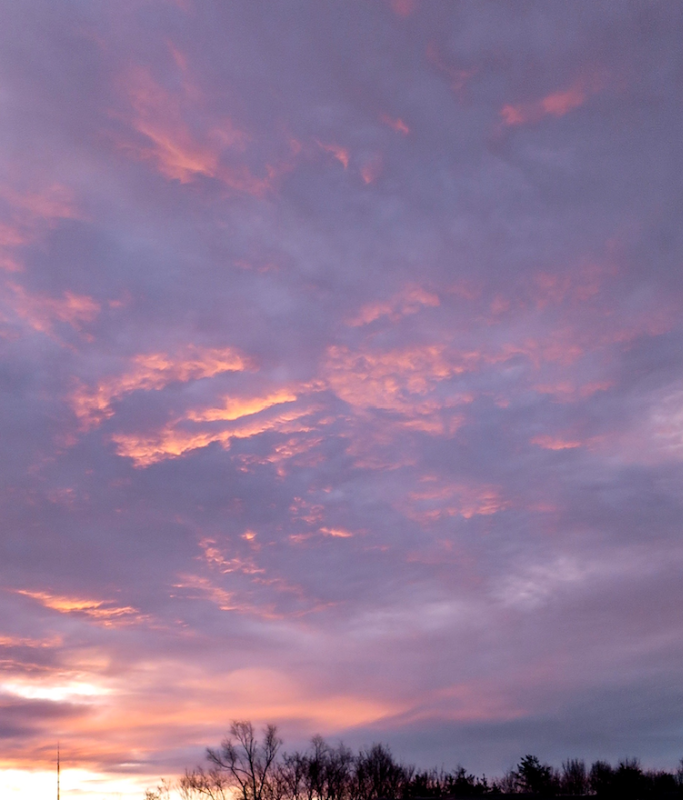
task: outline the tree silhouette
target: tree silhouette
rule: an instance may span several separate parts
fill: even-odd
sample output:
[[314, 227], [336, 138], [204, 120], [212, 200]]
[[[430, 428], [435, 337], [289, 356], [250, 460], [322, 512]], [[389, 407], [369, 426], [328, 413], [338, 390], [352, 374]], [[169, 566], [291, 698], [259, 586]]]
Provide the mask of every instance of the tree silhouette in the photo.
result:
[[403, 796], [414, 771], [412, 767], [406, 767], [395, 761], [389, 748], [381, 744], [375, 744], [370, 748], [359, 752], [355, 764], [355, 779], [352, 794], [356, 800], [380, 800], [384, 798], [397, 798]]
[[589, 781], [586, 766], [584, 760], [574, 759], [569, 759], [562, 762], [562, 771], [560, 781], [561, 793], [567, 795], [583, 796], [587, 794], [589, 790]]
[[592, 764], [589, 776], [589, 784], [591, 792], [595, 794], [600, 798], [607, 798], [611, 797], [614, 791], [614, 771], [611, 765], [607, 762], [599, 760]]
[[637, 759], [623, 759], [614, 767], [606, 761], [596, 760], [587, 773], [585, 762], [578, 759], [565, 759], [559, 772], [530, 753], [521, 758], [516, 768], [489, 784], [485, 777], [478, 778], [459, 765], [453, 772], [435, 769], [418, 771], [396, 759], [385, 744], [374, 744], [355, 753], [341, 743], [333, 747], [320, 736], [314, 736], [307, 751], [279, 754], [281, 743], [274, 725], [265, 726], [260, 739], [249, 721], [235, 721], [218, 749], [207, 748], [208, 769], [199, 766], [189, 771], [175, 784], [163, 781], [155, 788], [147, 791], [144, 800], [170, 800], [180, 794], [181, 800], [426, 800], [430, 798], [481, 798], [524, 793], [546, 798], [557, 794], [576, 797], [592, 795], [597, 800], [683, 800], [683, 758], [676, 772], [644, 771]]
[[216, 774], [225, 776], [228, 785], [238, 789], [242, 800], [263, 800], [268, 780], [281, 744], [274, 725], [265, 726], [262, 741], [258, 741], [252, 723], [247, 721], [237, 721], [232, 723], [229, 736], [225, 738], [218, 749], [207, 748], [207, 759], [215, 766]]
[[546, 764], [542, 764], [536, 756], [528, 754], [521, 759], [514, 774], [519, 791], [545, 796], [551, 796], [557, 793], [557, 781], [551, 766]]

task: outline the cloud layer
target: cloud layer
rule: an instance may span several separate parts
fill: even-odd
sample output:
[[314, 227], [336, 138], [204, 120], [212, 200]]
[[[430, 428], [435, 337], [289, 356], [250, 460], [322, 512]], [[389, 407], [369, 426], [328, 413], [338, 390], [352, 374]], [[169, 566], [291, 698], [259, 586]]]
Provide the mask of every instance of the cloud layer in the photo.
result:
[[0, 314], [1, 382], [0, 733], [6, 780], [33, 791], [24, 769], [51, 766], [56, 739], [83, 785], [120, 792], [147, 776], [180, 771], [220, 738], [233, 717], [277, 722], [292, 747], [316, 732], [356, 744], [385, 739], [407, 760], [497, 772], [531, 749], [546, 759], [639, 756], [652, 765], [670, 766], [681, 756], [683, 385], [680, 90], [682, 10], [673, 4], [410, 2], [252, 4], [122, 0], [114, 4], [0, 2]]

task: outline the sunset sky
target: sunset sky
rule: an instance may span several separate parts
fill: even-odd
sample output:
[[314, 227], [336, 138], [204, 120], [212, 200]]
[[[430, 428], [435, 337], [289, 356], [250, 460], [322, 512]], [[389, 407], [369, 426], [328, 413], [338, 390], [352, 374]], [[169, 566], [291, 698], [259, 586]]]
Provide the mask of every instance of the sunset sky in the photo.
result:
[[436, 0], [0, 0], [0, 501], [0, 796], [28, 800], [52, 796], [57, 740], [65, 763], [63, 798], [133, 798], [160, 776], [176, 776], [219, 742], [234, 718], [276, 723], [290, 749], [317, 733], [354, 747], [382, 740], [407, 762], [499, 774], [529, 751], [548, 761], [639, 756], [647, 766], [673, 768], [683, 753], [683, 112], [683, 4], [675, 2]]

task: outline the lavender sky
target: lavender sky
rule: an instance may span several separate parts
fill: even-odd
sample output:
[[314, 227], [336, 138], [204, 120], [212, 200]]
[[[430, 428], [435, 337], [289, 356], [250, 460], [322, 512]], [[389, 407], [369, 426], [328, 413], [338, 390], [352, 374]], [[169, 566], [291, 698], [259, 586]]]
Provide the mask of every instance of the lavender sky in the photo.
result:
[[317, 732], [355, 746], [381, 739], [408, 761], [498, 773], [529, 751], [545, 759], [639, 756], [649, 765], [671, 768], [683, 753], [683, 446], [682, 5], [676, 2], [387, 0], [254, 2], [250, 0], [1, 0], [0, 5], [0, 499], [0, 762], [7, 782], [28, 792], [30, 768], [51, 770], [57, 738], [72, 773], [73, 795], [181, 772], [221, 738], [233, 718], [277, 723], [290, 748]]

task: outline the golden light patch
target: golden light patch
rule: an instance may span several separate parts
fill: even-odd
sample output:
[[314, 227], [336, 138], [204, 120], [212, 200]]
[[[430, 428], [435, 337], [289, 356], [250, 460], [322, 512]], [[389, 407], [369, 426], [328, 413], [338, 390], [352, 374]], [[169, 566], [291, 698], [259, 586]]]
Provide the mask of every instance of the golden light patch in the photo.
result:
[[338, 528], [332, 528], [322, 527], [319, 531], [328, 536], [335, 538], [351, 538], [354, 534], [344, 529]]
[[248, 360], [232, 348], [207, 348], [190, 345], [173, 354], [160, 352], [136, 355], [131, 361], [129, 368], [120, 375], [102, 379], [94, 388], [80, 384], [70, 397], [72, 407], [84, 429], [92, 428], [113, 415], [112, 402], [137, 390], [152, 391], [160, 390], [174, 382], [187, 382], [211, 377], [228, 371], [242, 371], [248, 368]]
[[45, 607], [64, 614], [76, 614], [85, 616], [107, 627], [112, 627], [116, 625], [125, 625], [139, 622], [145, 619], [138, 610], [130, 606], [118, 607], [110, 601], [104, 601], [74, 597], [55, 595], [41, 591], [15, 590], [17, 594], [23, 595], [35, 600]]
[[[198, 113], [204, 117], [211, 114], [198, 86], [190, 82], [185, 56], [173, 58], [183, 77], [177, 91], [169, 91], [154, 79], [149, 70], [138, 66], [130, 68], [119, 82], [130, 107], [130, 123], [137, 136], [119, 143], [120, 149], [153, 164], [161, 175], [184, 184], [203, 178], [215, 179], [232, 191], [261, 198], [273, 189], [273, 180], [292, 168], [290, 163], [265, 164], [263, 177], [254, 174], [245, 163], [235, 160], [235, 156], [244, 150], [250, 137], [228, 118], [215, 118], [206, 123], [201, 133], [190, 122]], [[226, 153], [232, 153], [231, 164], [224, 157]]]
[[263, 397], [239, 398], [225, 398], [224, 405], [218, 408], [211, 408], [201, 411], [189, 411], [186, 418], [195, 421], [233, 421], [245, 416], [255, 414], [279, 404], [297, 401], [297, 395], [289, 390], [281, 390]]
[[205, 447], [213, 443], [218, 443], [226, 449], [230, 447], [231, 440], [237, 438], [249, 438], [268, 431], [274, 431], [285, 433], [308, 431], [308, 427], [298, 421], [312, 412], [309, 406], [285, 411], [265, 419], [248, 420], [239, 424], [233, 424], [223, 430], [189, 430], [179, 427], [180, 420], [170, 424], [161, 430], [150, 435], [140, 434], [115, 434], [112, 438], [116, 445], [118, 455], [131, 458], [137, 467], [145, 467], [167, 458], [178, 457], [188, 452]]

